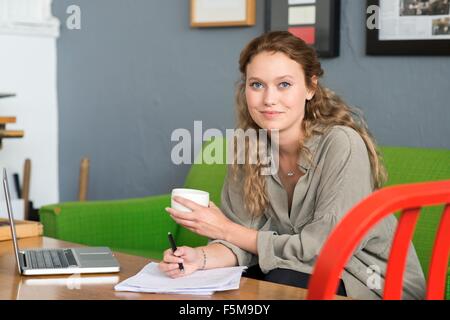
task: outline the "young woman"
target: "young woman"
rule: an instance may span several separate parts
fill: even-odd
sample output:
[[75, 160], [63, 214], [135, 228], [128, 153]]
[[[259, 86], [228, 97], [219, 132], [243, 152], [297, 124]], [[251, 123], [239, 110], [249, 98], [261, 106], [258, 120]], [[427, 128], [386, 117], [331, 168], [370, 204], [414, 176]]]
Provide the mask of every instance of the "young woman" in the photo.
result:
[[[170, 208], [166, 209], [177, 223], [199, 234], [214, 240], [199, 248], [181, 247], [174, 253], [168, 248], [159, 268], [169, 276], [175, 278], [203, 269], [241, 265], [249, 266], [247, 276], [305, 288], [320, 250], [331, 231], [350, 208], [382, 185], [385, 175], [375, 143], [361, 118], [333, 92], [318, 83], [323, 73], [315, 51], [301, 40], [287, 32], [270, 32], [251, 41], [241, 53], [239, 64], [242, 77], [236, 92], [238, 120], [237, 129], [278, 129], [279, 171], [267, 176], [259, 174], [262, 164], [231, 164], [222, 190], [221, 209], [211, 202], [208, 208], [182, 198], [174, 200], [191, 209], [193, 213], [184, 213]], [[361, 299], [379, 299], [382, 295], [384, 273], [397, 220], [391, 215], [374, 228], [361, 243], [344, 270], [338, 293]], [[419, 299], [424, 297], [425, 281], [415, 250], [411, 244], [404, 281], [404, 299]], [[185, 271], [180, 272], [178, 262], [184, 263]]]

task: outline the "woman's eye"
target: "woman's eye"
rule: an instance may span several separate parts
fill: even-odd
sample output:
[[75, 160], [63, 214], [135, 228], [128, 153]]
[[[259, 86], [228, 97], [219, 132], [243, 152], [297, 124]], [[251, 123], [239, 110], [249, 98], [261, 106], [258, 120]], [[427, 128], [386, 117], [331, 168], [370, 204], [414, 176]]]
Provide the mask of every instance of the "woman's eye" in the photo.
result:
[[262, 84], [258, 82], [254, 82], [250, 84], [250, 87], [257, 89], [261, 89], [262, 88]]
[[284, 82], [280, 83], [280, 86], [283, 88], [288, 88], [292, 85], [291, 84], [287, 82]]

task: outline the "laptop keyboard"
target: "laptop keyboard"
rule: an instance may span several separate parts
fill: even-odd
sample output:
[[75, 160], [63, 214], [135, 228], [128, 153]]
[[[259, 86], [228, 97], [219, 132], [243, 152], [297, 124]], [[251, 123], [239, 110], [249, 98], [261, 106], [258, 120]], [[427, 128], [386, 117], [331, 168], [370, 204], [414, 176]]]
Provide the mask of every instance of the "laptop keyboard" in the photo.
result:
[[28, 251], [30, 260], [29, 266], [33, 269], [54, 269], [63, 268], [74, 267], [78, 266], [74, 256], [72, 250], [68, 249], [54, 249], [52, 250], [32, 250]]

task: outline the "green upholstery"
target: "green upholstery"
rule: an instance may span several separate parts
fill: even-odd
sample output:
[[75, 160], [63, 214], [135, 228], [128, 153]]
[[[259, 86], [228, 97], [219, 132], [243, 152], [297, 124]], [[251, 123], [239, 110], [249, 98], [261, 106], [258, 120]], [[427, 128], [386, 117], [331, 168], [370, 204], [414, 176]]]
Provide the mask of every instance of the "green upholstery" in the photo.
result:
[[161, 259], [163, 249], [167, 248], [168, 244], [167, 235], [169, 231], [176, 235], [178, 227], [163, 208], [170, 206], [170, 195], [161, 195], [146, 198], [112, 201], [71, 202], [45, 206], [40, 209], [40, 219], [44, 226], [44, 235], [63, 240], [94, 246], [108, 246], [117, 251], [148, 257]]
[[[450, 179], [450, 150], [444, 149], [430, 149], [418, 148], [396, 147], [383, 147], [381, 150], [384, 158], [384, 162], [389, 175], [387, 186], [391, 185], [431, 181]], [[426, 277], [428, 277], [429, 264], [436, 234], [444, 207], [442, 206], [432, 206], [423, 208], [417, 223], [413, 239], [414, 246]], [[450, 267], [447, 276], [446, 299], [450, 300]], [[399, 213], [395, 214], [398, 218]]]
[[[400, 147], [383, 147], [382, 151], [386, 168], [389, 173], [389, 179], [387, 185], [391, 185], [429, 181], [450, 179], [450, 150], [423, 149]], [[427, 275], [436, 232], [439, 224], [443, 209], [443, 206], [434, 206], [432, 207], [425, 207], [421, 212], [414, 235], [413, 242], [425, 274]]]
[[[40, 219], [44, 226], [44, 235], [63, 240], [94, 246], [108, 246], [117, 251], [161, 260], [163, 252], [169, 245], [167, 237], [168, 232], [172, 233], [178, 245], [200, 246], [207, 244], [207, 239], [196, 234], [176, 224], [165, 210], [170, 204], [170, 194], [154, 196], [144, 198], [110, 201], [71, 202], [42, 206], [39, 211]], [[214, 139], [204, 144], [202, 151], [204, 164], [197, 159], [198, 164], [192, 165], [185, 182], [184, 188], [189, 188], [205, 190], [210, 193], [210, 200], [220, 207], [221, 190], [226, 173], [226, 164], [207, 165], [214, 159], [219, 163], [226, 163], [226, 154], [220, 153], [227, 141], [221, 139]]]
[[[45, 206], [40, 209], [40, 219], [44, 226], [44, 235], [64, 240], [90, 245], [100, 245], [109, 246], [114, 250], [142, 256], [160, 259], [164, 250], [168, 248], [167, 231], [173, 232], [178, 245], [198, 246], [206, 244], [207, 240], [175, 224], [163, 208], [170, 206], [170, 194], [143, 198], [114, 201], [71, 202]], [[388, 185], [437, 180], [450, 179], [450, 150], [398, 147], [382, 147], [381, 149], [389, 176]], [[220, 194], [226, 172], [226, 165], [193, 164], [183, 187], [206, 190], [210, 192], [210, 199], [220, 206]], [[432, 247], [442, 208], [425, 208], [418, 222], [413, 241], [426, 276]], [[206, 144], [203, 150], [204, 159], [210, 159], [217, 155], [211, 149], [212, 144]], [[447, 298], [450, 298], [450, 284], [447, 283]], [[217, 140], [218, 146], [225, 141]], [[218, 154], [219, 158], [226, 156]]]
[[[194, 164], [187, 176], [184, 187], [194, 189], [205, 190], [210, 193], [210, 201], [214, 202], [218, 206], [220, 206], [221, 196], [221, 191], [227, 170], [226, 165], [226, 161], [221, 161], [222, 164], [209, 165], [205, 163]], [[180, 226], [177, 235], [176, 243], [185, 244], [189, 244], [192, 246], [198, 246], [205, 245], [207, 241], [206, 238], [200, 236]], [[220, 139], [216, 141], [220, 144]], [[203, 155], [205, 152], [204, 148]]]

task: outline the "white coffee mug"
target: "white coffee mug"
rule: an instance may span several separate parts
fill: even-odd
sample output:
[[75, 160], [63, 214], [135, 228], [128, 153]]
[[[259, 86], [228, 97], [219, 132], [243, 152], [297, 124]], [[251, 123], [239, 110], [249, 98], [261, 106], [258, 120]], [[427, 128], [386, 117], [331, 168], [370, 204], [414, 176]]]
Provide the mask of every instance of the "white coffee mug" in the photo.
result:
[[209, 207], [209, 193], [204, 191], [193, 189], [177, 188], [172, 190], [171, 197], [171, 208], [179, 211], [186, 212], [192, 212], [192, 210], [188, 208], [173, 200], [173, 196], [177, 196], [188, 199], [202, 206]]

